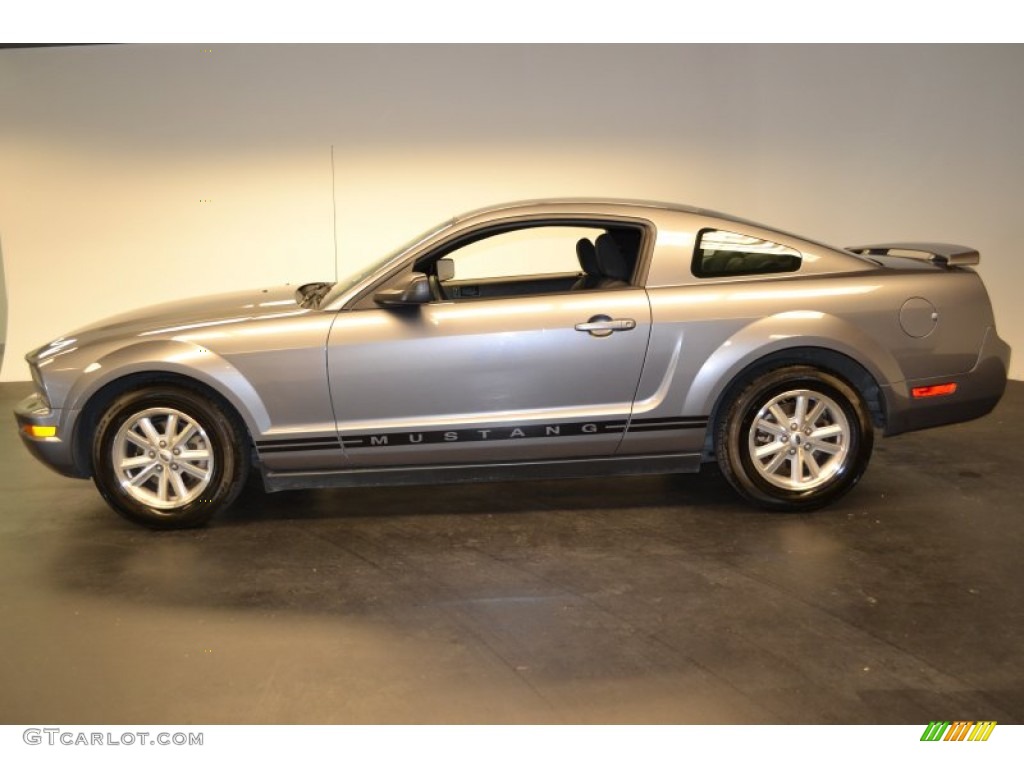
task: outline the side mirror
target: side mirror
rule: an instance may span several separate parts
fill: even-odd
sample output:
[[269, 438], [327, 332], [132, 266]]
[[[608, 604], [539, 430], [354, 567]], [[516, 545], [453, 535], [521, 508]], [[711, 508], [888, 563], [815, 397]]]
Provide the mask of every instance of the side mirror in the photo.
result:
[[412, 272], [390, 287], [378, 291], [374, 296], [374, 301], [383, 306], [411, 306], [429, 303], [433, 298], [427, 275], [420, 273]]
[[449, 258], [441, 258], [436, 263], [436, 273], [439, 281], [444, 282], [453, 279], [455, 276], [455, 265], [453, 260]]

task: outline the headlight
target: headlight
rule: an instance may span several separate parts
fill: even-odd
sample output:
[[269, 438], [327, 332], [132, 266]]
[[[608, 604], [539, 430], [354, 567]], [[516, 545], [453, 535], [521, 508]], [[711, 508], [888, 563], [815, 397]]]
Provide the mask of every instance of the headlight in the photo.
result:
[[48, 409], [51, 407], [45, 385], [38, 367], [35, 363], [30, 363], [29, 366], [32, 380], [35, 385], [40, 398]]
[[71, 338], [61, 337], [36, 350], [29, 354], [29, 358], [37, 362], [47, 359], [56, 355], [72, 351], [77, 340], [76, 338]]

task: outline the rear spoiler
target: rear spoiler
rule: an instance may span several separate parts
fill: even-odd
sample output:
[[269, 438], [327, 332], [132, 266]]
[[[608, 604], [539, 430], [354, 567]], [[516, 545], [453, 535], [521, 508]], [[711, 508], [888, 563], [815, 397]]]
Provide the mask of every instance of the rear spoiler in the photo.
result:
[[923, 253], [928, 255], [929, 260], [950, 267], [977, 265], [980, 261], [980, 255], [978, 251], [966, 246], [944, 243], [916, 242], [899, 242], [848, 247], [846, 250], [863, 255], [890, 255], [890, 251], [907, 251]]

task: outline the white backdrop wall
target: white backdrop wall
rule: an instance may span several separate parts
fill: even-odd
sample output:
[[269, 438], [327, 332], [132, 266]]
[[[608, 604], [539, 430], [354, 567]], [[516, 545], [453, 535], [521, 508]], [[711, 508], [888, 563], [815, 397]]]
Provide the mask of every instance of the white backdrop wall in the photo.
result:
[[[105, 315], [181, 296], [334, 277], [336, 237], [343, 270], [377, 257], [437, 222], [470, 208], [525, 197], [585, 195], [664, 199], [723, 210], [841, 245], [892, 239], [944, 240], [977, 246], [1003, 338], [1024, 351], [1024, 261], [1018, 251], [1016, 229], [1024, 196], [1024, 46], [213, 46], [114, 46], [0, 51], [0, 240], [9, 304], [7, 351], [0, 379], [28, 379], [22, 356], [32, 347]], [[1024, 377], [1024, 352], [1020, 352], [1010, 373]], [[337, 173], [332, 185], [331, 145]]]

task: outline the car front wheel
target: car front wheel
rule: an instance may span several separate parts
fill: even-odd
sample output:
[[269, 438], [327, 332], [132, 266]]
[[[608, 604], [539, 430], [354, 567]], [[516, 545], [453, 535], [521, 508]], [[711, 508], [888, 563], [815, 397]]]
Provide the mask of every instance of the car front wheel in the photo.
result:
[[93, 446], [94, 481], [100, 492], [119, 514], [135, 522], [154, 528], [183, 528], [203, 525], [215, 514], [232, 503], [245, 484], [248, 468], [244, 432], [234, 420], [209, 399], [190, 389], [158, 386], [126, 393], [115, 400], [104, 413], [98, 425]]
[[748, 382], [731, 401], [718, 425], [716, 448], [721, 471], [740, 494], [757, 505], [770, 509], [788, 511], [807, 511], [831, 503], [849, 491], [861, 478], [868, 465], [873, 443], [873, 430], [868, 412], [860, 396], [841, 379], [809, 366], [790, 366], [773, 370]]

